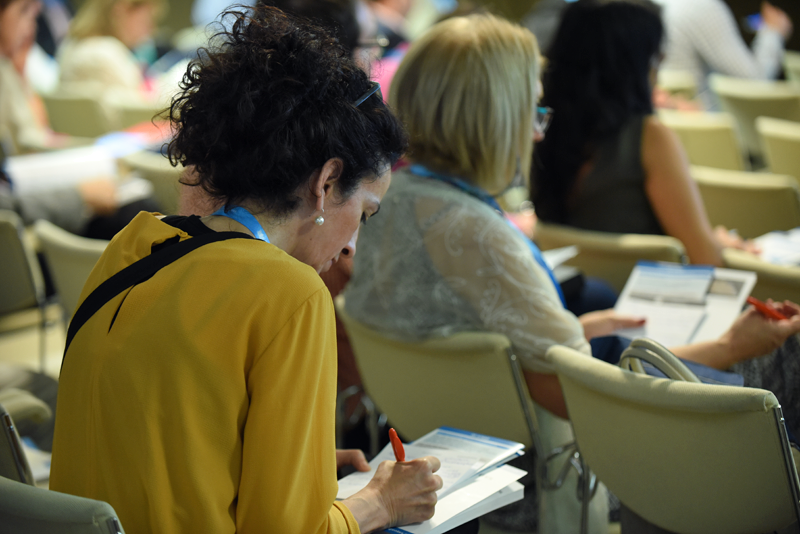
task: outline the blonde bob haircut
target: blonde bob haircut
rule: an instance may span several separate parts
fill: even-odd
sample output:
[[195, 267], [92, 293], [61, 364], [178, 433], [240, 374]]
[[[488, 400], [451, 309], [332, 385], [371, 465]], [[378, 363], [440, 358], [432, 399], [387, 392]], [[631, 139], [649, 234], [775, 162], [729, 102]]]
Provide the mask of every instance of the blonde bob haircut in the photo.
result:
[[539, 83], [540, 56], [535, 37], [527, 29], [492, 15], [483, 14], [448, 19], [434, 26], [411, 45], [393, 80], [390, 93], [390, 103], [408, 129], [410, 141], [409, 158], [434, 170], [464, 178], [492, 194], [503, 192], [519, 173], [528, 182], [533, 146], [533, 131]]
[[133, 7], [140, 5], [154, 5], [156, 9], [156, 19], [164, 12], [164, 0], [85, 0], [81, 5], [70, 25], [69, 36], [78, 40], [90, 37], [107, 36], [117, 37], [117, 24], [124, 24], [124, 21], [115, 20], [114, 13], [115, 7], [120, 4], [127, 4]]

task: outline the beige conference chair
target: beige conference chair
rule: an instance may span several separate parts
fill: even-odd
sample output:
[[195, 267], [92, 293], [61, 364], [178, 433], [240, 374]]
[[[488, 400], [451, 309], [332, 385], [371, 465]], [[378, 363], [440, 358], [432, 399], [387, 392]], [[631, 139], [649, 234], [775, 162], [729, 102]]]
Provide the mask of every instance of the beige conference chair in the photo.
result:
[[122, 167], [136, 174], [152, 183], [154, 195], [164, 213], [171, 214], [178, 213], [179, 180], [183, 171], [183, 166], [173, 167], [165, 156], [149, 151], [139, 151], [123, 157], [120, 162]]
[[104, 109], [97, 98], [89, 93], [84, 94], [79, 92], [41, 94], [46, 110], [51, 128], [56, 132], [79, 137], [98, 137], [115, 129], [116, 125], [112, 123]]
[[787, 437], [780, 406], [772, 393], [761, 389], [701, 384], [655, 378], [625, 370], [562, 346], [554, 346], [546, 356], [554, 365], [562, 387], [580, 451], [598, 476], [627, 508], [652, 525], [679, 534], [736, 534], [774, 532], [785, 528], [800, 520], [800, 484]]
[[93, 268], [109, 243], [104, 240], [90, 239], [72, 234], [45, 220], [38, 220], [33, 227], [41, 249], [45, 256], [49, 270], [53, 278], [54, 285], [67, 323], [77, 307], [83, 287]]
[[800, 52], [785, 50], [783, 58], [783, 65], [786, 76], [787, 79], [793, 82], [800, 82]]
[[0, 531], [6, 534], [125, 534], [113, 508], [107, 503], [34, 487], [30, 468], [12, 419], [6, 410], [0, 405], [0, 464]]
[[772, 173], [793, 176], [800, 184], [800, 122], [788, 121], [766, 117], [757, 117], [756, 122], [756, 127], [761, 139], [767, 166]]
[[741, 236], [747, 238], [755, 238], [771, 231], [791, 229], [800, 226], [800, 189], [795, 179], [789, 176], [766, 173], [739, 172], [705, 167], [692, 167], [689, 172], [699, 187], [705, 209], [712, 226], [723, 225], [730, 229], [736, 229]]
[[744, 148], [754, 155], [761, 156], [762, 152], [761, 145], [755, 126], [756, 117], [763, 116], [800, 121], [800, 86], [786, 82], [740, 79], [713, 73], [709, 78], [709, 84], [712, 90], [719, 98], [723, 108], [734, 117], [738, 126]]
[[691, 100], [697, 95], [697, 83], [695, 77], [690, 71], [660, 68], [658, 72], [657, 77], [657, 86], [670, 94]]
[[[541, 532], [578, 531], [581, 506], [575, 496], [578, 470], [560, 471], [563, 465], [571, 464], [573, 450], [567, 447], [561, 455], [554, 452], [573, 441], [570, 424], [532, 403], [522, 376], [521, 368], [505, 335], [481, 332], [461, 332], [448, 337], [419, 341], [402, 341], [389, 338], [350, 317], [344, 310], [344, 297], [336, 298], [337, 315], [346, 328], [367, 394], [406, 439], [414, 440], [442, 425], [480, 433], [523, 443], [539, 460], [552, 455], [554, 461], [545, 465], [553, 472], [542, 471], [536, 481], [547, 490], [542, 493], [540, 527]], [[589, 513], [582, 513], [591, 526], [591, 532], [605, 532], [607, 525], [605, 494], [592, 500]]]
[[590, 231], [551, 223], [545, 223], [540, 220], [536, 225], [535, 240], [542, 250], [546, 250], [573, 245], [578, 246], [578, 255], [565, 263], [580, 269], [584, 274], [601, 278], [613, 286], [617, 291], [621, 291], [636, 263], [641, 260], [674, 262], [683, 263], [686, 259], [685, 247], [678, 239], [667, 236], [635, 234], [620, 234]]
[[800, 266], [785, 266], [772, 264], [764, 261], [752, 254], [736, 249], [724, 249], [723, 254], [725, 265], [730, 268], [755, 272], [757, 276], [757, 282], [751, 294], [758, 299], [765, 300], [769, 298], [780, 301], [789, 300], [796, 303], [800, 303]]
[[40, 358], [42, 369], [44, 369], [45, 347], [44, 343], [47, 318], [47, 314], [43, 276], [32, 246], [25, 232], [21, 218], [14, 211], [0, 210], [0, 249], [2, 256], [0, 263], [0, 331], [6, 331], [37, 324], [40, 330]]
[[659, 110], [658, 117], [666, 126], [676, 133], [687, 153], [689, 161], [692, 165], [699, 165], [732, 170], [745, 170], [744, 162], [738, 140], [736, 136], [735, 123], [733, 117], [727, 113], [718, 113], [691, 111]]
[[149, 103], [130, 101], [118, 101], [109, 104], [112, 110], [113, 115], [117, 118], [117, 125], [119, 129], [125, 129], [143, 123], [150, 123], [164, 109], [155, 104]]

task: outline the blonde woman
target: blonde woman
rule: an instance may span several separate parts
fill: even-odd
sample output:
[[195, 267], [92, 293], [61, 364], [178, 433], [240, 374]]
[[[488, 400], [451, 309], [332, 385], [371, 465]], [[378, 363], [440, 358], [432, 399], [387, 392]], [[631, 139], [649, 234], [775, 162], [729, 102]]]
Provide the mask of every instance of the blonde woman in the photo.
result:
[[88, 92], [104, 99], [109, 98], [133, 99], [143, 101], [156, 99], [157, 95], [146, 85], [143, 66], [132, 52], [149, 39], [154, 31], [156, 18], [162, 7], [161, 0], [85, 0], [72, 22], [68, 38], [59, 53], [60, 79], [59, 90]]
[[[617, 317], [609, 310], [576, 316], [566, 309], [551, 274], [530, 242], [507, 222], [493, 198], [519, 179], [526, 180], [533, 150], [532, 138], [543, 136], [542, 117], [537, 112], [539, 57], [535, 39], [526, 29], [486, 15], [451, 19], [435, 26], [411, 46], [394, 79], [390, 102], [409, 131], [411, 167], [394, 175], [393, 182], [382, 203], [381, 216], [363, 227], [351, 280], [345, 291], [347, 312], [368, 326], [403, 340], [446, 336], [459, 331], [486, 331], [506, 334], [519, 356], [530, 395], [543, 409], [538, 412], [545, 447], [561, 445], [572, 437], [568, 424], [552, 416], [568, 417], [559, 381], [544, 358], [547, 348], [558, 343], [601, 358], [599, 339], [631, 319]], [[790, 304], [777, 305], [790, 319], [771, 322], [750, 308], [720, 340], [673, 349], [680, 357], [724, 370], [738, 362], [784, 366], [798, 350], [797, 338], [791, 335], [800, 331], [800, 308]], [[576, 532], [579, 509], [574, 485], [566, 484], [559, 492], [542, 494], [538, 532]], [[773, 390], [785, 406], [800, 406], [800, 389], [793, 380], [787, 387], [755, 380], [748, 384]], [[605, 530], [604, 496], [593, 498], [592, 529]], [[788, 337], [791, 342], [764, 359], [753, 359], [779, 348]]]

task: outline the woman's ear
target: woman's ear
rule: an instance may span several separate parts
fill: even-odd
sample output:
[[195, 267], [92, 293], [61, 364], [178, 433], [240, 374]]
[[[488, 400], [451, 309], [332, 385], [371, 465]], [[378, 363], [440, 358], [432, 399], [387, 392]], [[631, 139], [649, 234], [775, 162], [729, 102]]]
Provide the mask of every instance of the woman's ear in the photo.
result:
[[343, 171], [344, 163], [340, 158], [331, 158], [324, 163], [322, 167], [313, 173], [311, 178], [310, 185], [313, 197], [315, 198], [315, 209], [318, 211], [323, 211], [325, 202], [330, 200], [335, 192], [335, 189]]

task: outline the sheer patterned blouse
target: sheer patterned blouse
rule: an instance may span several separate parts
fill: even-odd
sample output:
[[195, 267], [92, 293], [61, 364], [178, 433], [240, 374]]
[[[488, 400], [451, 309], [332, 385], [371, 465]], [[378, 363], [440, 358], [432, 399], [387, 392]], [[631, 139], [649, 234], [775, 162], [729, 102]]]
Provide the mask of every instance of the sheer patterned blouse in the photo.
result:
[[509, 226], [502, 215], [486, 204], [450, 184], [400, 171], [394, 175], [392, 184], [381, 205], [379, 216], [372, 218], [361, 229], [352, 278], [345, 291], [346, 311], [356, 319], [388, 336], [406, 340], [450, 335], [462, 331], [486, 331], [502, 333], [509, 337], [525, 369], [538, 372], [553, 372], [544, 359], [545, 352], [552, 344], [564, 344], [590, 355], [590, 348], [578, 319], [564, 308], [549, 275], [534, 259], [522, 235]]

